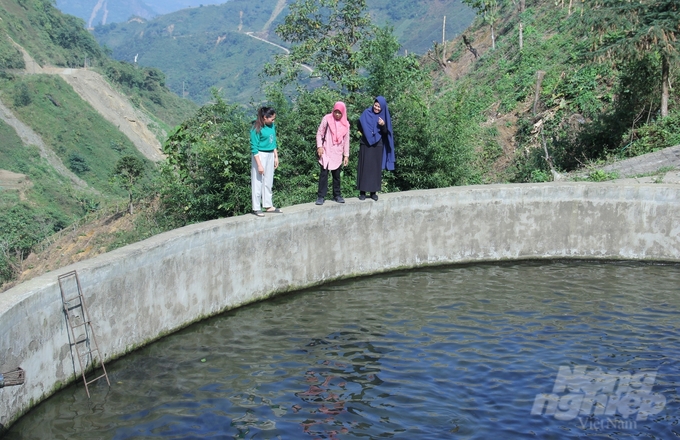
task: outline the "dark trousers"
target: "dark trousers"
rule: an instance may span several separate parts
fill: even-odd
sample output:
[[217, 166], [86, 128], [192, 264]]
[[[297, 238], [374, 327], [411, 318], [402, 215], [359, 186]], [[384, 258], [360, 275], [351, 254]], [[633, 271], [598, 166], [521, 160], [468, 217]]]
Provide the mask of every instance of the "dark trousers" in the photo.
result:
[[[318, 193], [318, 197], [324, 198], [326, 196], [328, 189], [328, 178], [329, 170], [322, 167], [321, 166], [319, 178]], [[330, 170], [332, 176], [333, 194], [333, 198], [341, 196], [341, 167], [334, 170]]]

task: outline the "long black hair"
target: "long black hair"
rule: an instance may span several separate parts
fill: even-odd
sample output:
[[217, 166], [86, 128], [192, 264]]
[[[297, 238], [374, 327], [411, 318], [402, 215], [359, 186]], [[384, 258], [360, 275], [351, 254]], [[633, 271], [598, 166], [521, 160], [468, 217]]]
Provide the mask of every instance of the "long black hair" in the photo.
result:
[[257, 133], [261, 133], [260, 132], [265, 123], [264, 118], [273, 116], [277, 113], [273, 107], [268, 107], [264, 106], [259, 108], [257, 118], [254, 123], [254, 127]]

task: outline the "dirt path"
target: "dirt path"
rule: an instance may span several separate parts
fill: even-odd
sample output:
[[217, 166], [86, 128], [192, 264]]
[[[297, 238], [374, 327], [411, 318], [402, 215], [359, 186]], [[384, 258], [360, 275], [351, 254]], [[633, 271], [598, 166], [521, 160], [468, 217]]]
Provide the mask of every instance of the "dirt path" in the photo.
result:
[[32, 183], [26, 175], [0, 169], [0, 190], [8, 189], [11, 190], [16, 190], [19, 192], [19, 196], [22, 201], [26, 199], [25, 194], [26, 190], [30, 189], [33, 185]]
[[75, 92], [107, 120], [116, 126], [122, 133], [126, 135], [141, 153], [151, 161], [157, 162], [163, 159], [162, 146], [160, 142], [153, 133], [149, 130], [148, 125], [152, 123], [151, 119], [142, 112], [131, 105], [129, 101], [112, 88], [110, 84], [98, 73], [85, 69], [43, 68], [45, 73], [58, 74], [68, 83], [72, 86]]
[[285, 0], [278, 0], [272, 13], [270, 17], [263, 27], [262, 31], [264, 32], [268, 32], [270, 27], [272, 23], [278, 16], [283, 10], [285, 8], [287, 1]]
[[646, 154], [621, 161], [601, 168], [603, 172], [617, 172], [619, 176], [627, 178], [639, 175], [656, 173], [662, 169], [671, 169], [680, 170], [680, 145], [671, 147], [655, 152]]
[[[40, 156], [44, 159], [60, 174], [70, 179], [73, 184], [80, 188], [88, 188], [87, 183], [81, 179], [68, 169], [52, 149], [45, 145], [41, 137], [28, 126], [21, 121], [13, 114], [11, 110], [0, 101], [0, 118], [15, 130], [20, 139], [23, 141], [24, 145], [34, 145], [38, 147], [40, 152]], [[11, 184], [11, 182], [0, 180], [0, 186], [5, 186]]]
[[[665, 183], [680, 184], [680, 145], [675, 145], [656, 152], [649, 153], [596, 168], [607, 173], [614, 173], [618, 175], [618, 179], [612, 180], [609, 182], [616, 183], [624, 182], [629, 183]], [[568, 178], [574, 177], [583, 179], [588, 177], [594, 170], [580, 171], [565, 176]]]
[[106, 24], [106, 18], [108, 14], [107, 4], [107, 0], [98, 0], [97, 4], [94, 6], [87, 24], [88, 29], [93, 28], [93, 23], [99, 10], [103, 7], [104, 9], [104, 16], [100, 24]]
[[[266, 43], [274, 46], [282, 50], [287, 54], [289, 54], [290, 50], [284, 47], [260, 37], [256, 36], [253, 32], [246, 32], [245, 35], [247, 35], [251, 37]], [[300, 66], [307, 70], [308, 72], [312, 73], [313, 69], [309, 66], [304, 64], [300, 64]]]
[[17, 43], [8, 35], [6, 35], [11, 42], [22, 54], [23, 59], [26, 67], [24, 73], [33, 74], [39, 74], [43, 73], [42, 68], [26, 51], [22, 46]]
[[[164, 158], [161, 143], [148, 127], [152, 122], [150, 118], [140, 110], [131, 105], [128, 99], [119, 93], [98, 73], [85, 69], [76, 69], [41, 66], [19, 45], [12, 40], [12, 42], [22, 53], [26, 67], [24, 74], [55, 74], [61, 76], [83, 100], [87, 102], [103, 117], [117, 127], [122, 133], [126, 135], [139, 151], [150, 160], [157, 162]], [[42, 145], [41, 149], [47, 149], [41, 140]], [[11, 110], [4, 108], [11, 114]]]

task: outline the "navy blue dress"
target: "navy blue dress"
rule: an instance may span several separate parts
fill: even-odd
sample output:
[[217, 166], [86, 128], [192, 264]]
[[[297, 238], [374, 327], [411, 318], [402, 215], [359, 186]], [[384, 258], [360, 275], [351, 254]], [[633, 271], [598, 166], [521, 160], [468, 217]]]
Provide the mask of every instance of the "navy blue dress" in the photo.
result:
[[[358, 157], [357, 184], [357, 190], [365, 192], [377, 192], [381, 190], [383, 149], [384, 149], [382, 137], [374, 145], [369, 145], [368, 141], [361, 126], [361, 122], [357, 120], [358, 128], [361, 133], [360, 145]], [[382, 136], [386, 136], [388, 132], [386, 125], [381, 125], [380, 129]]]

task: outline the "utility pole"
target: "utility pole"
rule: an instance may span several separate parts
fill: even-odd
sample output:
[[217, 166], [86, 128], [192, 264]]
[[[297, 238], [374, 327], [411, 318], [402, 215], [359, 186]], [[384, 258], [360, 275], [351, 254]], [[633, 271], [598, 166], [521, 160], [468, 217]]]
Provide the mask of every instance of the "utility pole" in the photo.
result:
[[442, 54], [442, 61], [445, 66], [446, 62], [446, 45], [445, 32], [446, 20], [446, 16], [443, 17], [442, 37], [442, 43], [443, 47]]

